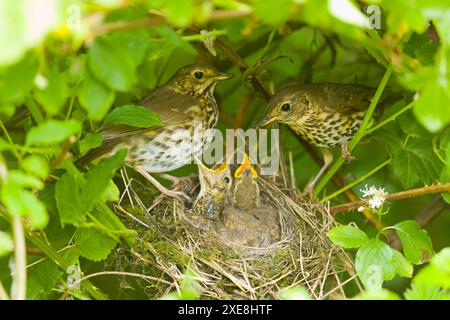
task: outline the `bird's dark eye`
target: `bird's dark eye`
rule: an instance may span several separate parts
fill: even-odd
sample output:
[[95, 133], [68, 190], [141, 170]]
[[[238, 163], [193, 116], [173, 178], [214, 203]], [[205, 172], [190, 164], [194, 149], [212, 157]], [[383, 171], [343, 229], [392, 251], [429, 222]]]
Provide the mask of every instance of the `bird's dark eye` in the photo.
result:
[[199, 71], [197, 71], [194, 73], [194, 77], [197, 79], [201, 79], [203, 76], [203, 72]]
[[229, 177], [224, 177], [224, 182], [227, 184], [231, 182], [229, 181], [231, 181]]
[[285, 112], [286, 112], [290, 111], [291, 107], [292, 106], [288, 103], [284, 103], [281, 107], [281, 110]]

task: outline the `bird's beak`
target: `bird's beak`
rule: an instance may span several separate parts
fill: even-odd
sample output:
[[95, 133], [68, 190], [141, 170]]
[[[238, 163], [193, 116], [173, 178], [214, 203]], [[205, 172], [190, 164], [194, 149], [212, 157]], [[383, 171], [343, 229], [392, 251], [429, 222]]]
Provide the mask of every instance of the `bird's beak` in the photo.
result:
[[244, 157], [243, 162], [236, 170], [234, 175], [236, 179], [237, 178], [238, 178], [248, 170], [249, 170], [254, 177], [257, 177], [258, 175], [256, 171], [249, 161], [249, 158], [247, 154], [244, 154]]
[[230, 79], [234, 77], [234, 75], [229, 73], [224, 72], [220, 72], [214, 77], [217, 81]]
[[276, 121], [278, 119], [275, 117], [271, 117], [265, 116], [261, 121], [256, 124], [256, 129], [258, 129], [262, 127], [266, 126], [271, 123]]

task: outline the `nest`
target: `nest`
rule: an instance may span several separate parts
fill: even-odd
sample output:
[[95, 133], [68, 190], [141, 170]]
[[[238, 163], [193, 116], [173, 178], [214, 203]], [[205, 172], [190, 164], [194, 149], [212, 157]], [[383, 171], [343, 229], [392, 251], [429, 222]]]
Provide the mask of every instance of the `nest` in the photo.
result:
[[[282, 182], [263, 177], [259, 181], [261, 193], [267, 197], [278, 210], [281, 233], [281, 240], [262, 248], [248, 247], [235, 244], [217, 236], [212, 227], [199, 227], [198, 221], [193, 220], [188, 208], [179, 200], [160, 197], [150, 209], [146, 208], [142, 196], [148, 191], [131, 188], [129, 181], [121, 203], [116, 208], [117, 213], [122, 215], [128, 227], [138, 231], [137, 241], [132, 249], [124, 247], [119, 248], [110, 261], [112, 267], [121, 271], [132, 272], [139, 276], [138, 280], [131, 281], [126, 275], [122, 280], [123, 287], [143, 290], [150, 299], [158, 298], [175, 291], [180, 292], [187, 273], [194, 279], [195, 287], [200, 299], [281, 299], [283, 290], [302, 284], [313, 299], [328, 299], [345, 298], [343, 285], [356, 279], [352, 262], [343, 250], [333, 245], [325, 235], [336, 224], [327, 207], [319, 203], [306, 202], [297, 191], [286, 188]], [[193, 196], [197, 191], [198, 179], [194, 176], [183, 179], [177, 188]]]

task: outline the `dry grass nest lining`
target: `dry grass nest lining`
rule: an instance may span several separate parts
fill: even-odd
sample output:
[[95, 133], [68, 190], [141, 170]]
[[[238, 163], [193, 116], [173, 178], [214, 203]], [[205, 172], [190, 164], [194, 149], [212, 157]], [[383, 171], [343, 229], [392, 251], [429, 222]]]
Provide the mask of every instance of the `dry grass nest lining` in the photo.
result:
[[[282, 234], [281, 240], [265, 248], [251, 248], [224, 242], [211, 230], [199, 229], [191, 219], [188, 208], [180, 200], [161, 197], [157, 205], [152, 207], [149, 212], [141, 198], [145, 192], [137, 192], [128, 180], [126, 191], [130, 203], [119, 202], [117, 213], [127, 218], [128, 226], [138, 231], [137, 243], [132, 250], [121, 248], [113, 258], [115, 268], [119, 268], [123, 271], [131, 271], [146, 276], [145, 280], [135, 282], [152, 298], [157, 298], [174, 290], [180, 291], [182, 280], [188, 268], [193, 275], [202, 298], [225, 299], [280, 299], [280, 290], [302, 284], [314, 299], [345, 298], [342, 288], [345, 283], [355, 280], [352, 261], [343, 250], [333, 245], [325, 235], [336, 223], [324, 205], [304, 201], [295, 190], [282, 190], [274, 180], [260, 179], [260, 189], [278, 209]], [[189, 177], [176, 187], [191, 195], [195, 194], [198, 183], [197, 177]], [[342, 277], [344, 273], [352, 275], [343, 282]]]

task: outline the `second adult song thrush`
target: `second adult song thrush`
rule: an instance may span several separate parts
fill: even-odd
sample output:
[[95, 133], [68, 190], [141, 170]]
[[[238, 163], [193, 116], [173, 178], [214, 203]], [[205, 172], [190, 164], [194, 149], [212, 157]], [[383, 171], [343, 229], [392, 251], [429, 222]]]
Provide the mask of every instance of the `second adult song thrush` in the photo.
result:
[[230, 74], [220, 72], [213, 67], [201, 65], [189, 65], [178, 70], [172, 78], [163, 86], [153, 91], [149, 96], [142, 100], [140, 104], [157, 113], [163, 124], [149, 128], [140, 128], [124, 125], [109, 125], [102, 129], [103, 145], [91, 151], [79, 160], [77, 164], [84, 164], [95, 158], [107, 156], [122, 148], [128, 149], [128, 153], [125, 161], [128, 166], [132, 167], [150, 181], [163, 193], [170, 196], [188, 198], [183, 192], [169, 190], [159, 183], [150, 173], [162, 173], [174, 170], [190, 162], [196, 157], [200, 158], [204, 150], [212, 141], [213, 135], [210, 129], [216, 126], [218, 119], [218, 108], [214, 93], [215, 87], [218, 81], [231, 78]]
[[[325, 171], [332, 160], [332, 154], [325, 149], [341, 146], [343, 156], [348, 160], [355, 159], [348, 150], [348, 144], [359, 128], [375, 93], [375, 89], [361, 85], [332, 83], [314, 83], [301, 85], [297, 84], [288, 86], [278, 91], [269, 101], [264, 119], [257, 126], [262, 127], [274, 122], [285, 123], [297, 134], [306, 141], [321, 148], [324, 154], [324, 165], [320, 171], [311, 181], [306, 188], [309, 194], [314, 186], [321, 174]], [[392, 95], [380, 101], [382, 105], [398, 99], [398, 95]]]

